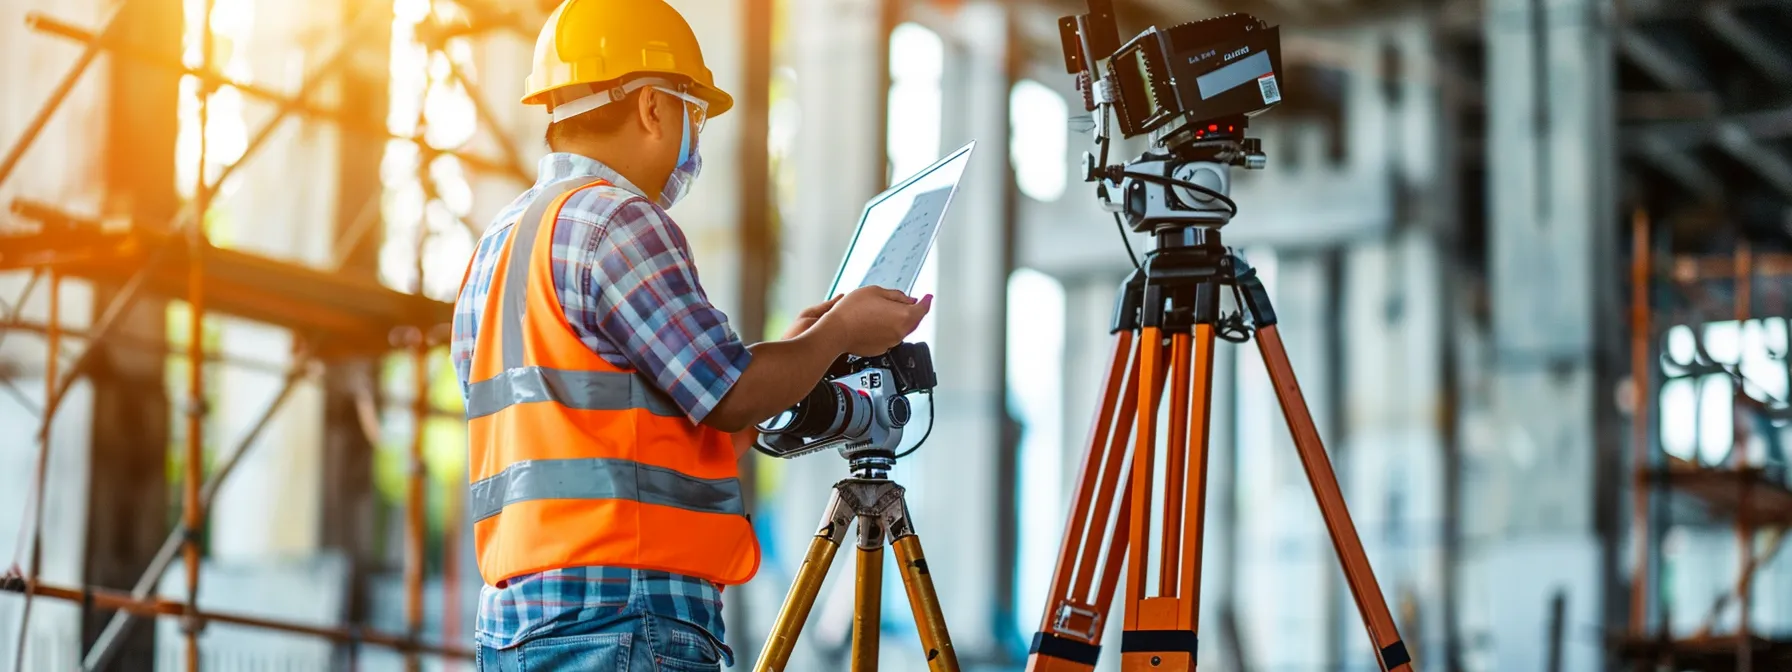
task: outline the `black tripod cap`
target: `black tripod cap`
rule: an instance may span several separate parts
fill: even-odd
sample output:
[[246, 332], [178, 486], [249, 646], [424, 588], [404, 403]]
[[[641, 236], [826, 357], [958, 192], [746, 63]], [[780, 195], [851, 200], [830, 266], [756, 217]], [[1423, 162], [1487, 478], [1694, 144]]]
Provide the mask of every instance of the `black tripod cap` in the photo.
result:
[[1134, 270], [1122, 284], [1116, 303], [1115, 313], [1111, 325], [1110, 334], [1137, 330], [1140, 326], [1140, 312], [1143, 305], [1146, 276], [1145, 270], [1141, 267]]

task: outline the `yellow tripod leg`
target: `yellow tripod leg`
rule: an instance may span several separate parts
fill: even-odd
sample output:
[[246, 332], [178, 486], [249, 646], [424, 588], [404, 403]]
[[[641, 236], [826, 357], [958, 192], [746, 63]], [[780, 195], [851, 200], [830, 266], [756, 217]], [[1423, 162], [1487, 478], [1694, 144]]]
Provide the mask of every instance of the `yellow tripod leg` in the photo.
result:
[[836, 490], [831, 497], [820, 529], [813, 540], [768, 636], [760, 656], [754, 668], [755, 672], [784, 672], [796, 643], [831, 566], [852, 515]]
[[901, 569], [901, 574], [911, 606], [930, 670], [934, 672], [959, 672], [959, 666], [918, 537], [911, 532], [894, 540], [892, 544]]

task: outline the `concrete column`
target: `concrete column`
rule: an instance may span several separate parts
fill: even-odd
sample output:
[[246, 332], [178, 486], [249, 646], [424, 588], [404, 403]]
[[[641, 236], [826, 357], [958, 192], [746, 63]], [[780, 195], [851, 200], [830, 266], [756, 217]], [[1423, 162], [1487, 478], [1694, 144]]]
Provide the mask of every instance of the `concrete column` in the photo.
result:
[[[290, 568], [315, 558], [321, 543], [323, 456], [323, 392], [314, 380], [297, 387], [219, 489], [207, 513], [210, 528], [198, 594], [202, 608], [326, 623], [335, 616], [344, 578], [333, 572], [302, 583], [287, 579]], [[287, 262], [327, 267], [332, 261], [340, 166], [337, 153], [344, 136], [333, 124], [289, 116], [259, 150], [238, 155], [270, 118], [261, 103], [236, 103], [234, 93], [214, 94], [209, 112], [218, 128], [208, 149], [212, 166], [244, 162], [212, 205], [212, 244]], [[279, 326], [209, 313], [207, 319], [217, 331], [217, 351], [225, 358], [256, 362], [257, 366], [220, 363], [207, 364], [204, 448], [213, 464], [222, 463], [263, 413], [284, 383], [280, 371], [291, 364], [295, 335]], [[296, 91], [326, 56], [315, 47], [317, 39], [345, 29], [338, 14], [307, 5], [260, 4], [214, 16], [221, 38], [230, 40], [235, 49], [219, 51], [218, 68], [244, 72], [256, 81], [279, 90]], [[330, 643], [288, 635], [211, 627], [201, 636], [202, 665], [217, 666], [222, 659], [278, 660], [293, 655], [320, 661], [331, 649]], [[156, 624], [162, 660], [184, 661], [178, 624], [164, 619]], [[164, 597], [185, 599], [184, 567], [177, 561], [159, 588]], [[245, 591], [232, 586], [238, 580], [268, 588], [264, 591]]]
[[[1489, 598], [1497, 668], [1539, 666], [1549, 597], [1558, 588], [1568, 591], [1569, 623], [1600, 622], [1601, 585], [1592, 493], [1599, 480], [1595, 467], [1601, 440], [1597, 420], [1609, 397], [1597, 364], [1599, 294], [1609, 267], [1614, 168], [1610, 141], [1614, 79], [1608, 4], [1589, 0], [1501, 0], [1486, 7], [1489, 193], [1493, 195], [1489, 222], [1494, 324], [1492, 338], [1498, 452], [1471, 458], [1471, 467], [1488, 477], [1467, 480], [1469, 500], [1488, 503], [1468, 512], [1467, 531], [1494, 544], [1484, 557], [1482, 584], [1503, 587]], [[1596, 641], [1567, 639], [1564, 664], [1569, 669], [1597, 669], [1602, 651]]]
[[1063, 484], [1067, 491], [1076, 486], [1077, 470], [1087, 449], [1088, 434], [1103, 393], [1102, 384], [1112, 351], [1113, 337], [1110, 331], [1119, 286], [1125, 274], [1088, 274], [1063, 276], [1066, 292], [1063, 389], [1063, 434], [1066, 444], [1064, 459]]
[[[738, 310], [742, 300], [739, 283], [740, 245], [738, 230], [741, 181], [738, 156], [745, 131], [738, 98], [744, 89], [742, 16], [744, 3], [733, 0], [677, 0], [672, 3], [691, 25], [704, 51], [705, 63], [714, 75], [717, 86], [737, 97], [737, 108], [707, 125], [698, 144], [704, 163], [702, 175], [685, 198], [670, 211], [690, 243], [706, 294], [716, 306], [731, 316], [738, 330]], [[754, 335], [748, 342], [760, 340]]]
[[[373, 480], [374, 446], [361, 428], [357, 396], [377, 379], [377, 363], [366, 359], [327, 362], [319, 385], [322, 390], [319, 493], [318, 544], [320, 551], [342, 558], [348, 572], [342, 617], [349, 622], [366, 622], [368, 609], [363, 576], [380, 565], [374, 543], [378, 505]], [[383, 222], [377, 222], [352, 246], [346, 239], [362, 219], [364, 206], [371, 202], [376, 208], [385, 190], [380, 175], [387, 145], [355, 134], [342, 134], [335, 160], [337, 165], [332, 237], [337, 273], [377, 283]], [[338, 94], [342, 109], [373, 128], [384, 128], [390, 104], [390, 41], [375, 41], [357, 44], [352, 67], [342, 78]], [[338, 0], [344, 20], [360, 11], [374, 11], [372, 6], [353, 0]], [[474, 563], [469, 541], [463, 541], [463, 567]], [[478, 211], [481, 193], [475, 190], [475, 221], [484, 222]], [[463, 592], [462, 604], [472, 603], [476, 590]], [[471, 539], [469, 522], [461, 540]], [[492, 106], [503, 111], [521, 106]], [[481, 176], [471, 175], [476, 190]], [[483, 75], [496, 69], [482, 68]], [[488, 76], [480, 84], [491, 84]]]
[[[317, 550], [322, 457], [321, 392], [314, 383], [304, 383], [284, 405], [256, 445], [220, 489], [212, 510], [211, 558], [220, 563], [258, 564], [274, 559], [305, 556]], [[337, 147], [341, 134], [332, 124], [290, 117], [280, 131], [238, 171], [239, 189], [213, 206], [222, 225], [214, 235], [217, 244], [293, 263], [325, 266], [332, 262], [332, 223], [337, 215]], [[306, 33], [325, 34], [342, 29], [338, 17], [305, 5], [256, 5], [248, 33], [236, 38], [253, 47], [239, 53], [239, 64], [273, 87], [296, 91], [309, 69], [325, 56], [299, 42]], [[207, 447], [220, 459], [244, 435], [282, 385], [279, 372], [221, 365], [213, 378], [214, 420], [208, 424]], [[264, 362], [274, 367], [289, 366], [294, 336], [279, 326], [222, 318], [218, 344], [224, 356]], [[264, 115], [249, 113], [242, 118], [246, 134], [260, 129]], [[222, 114], [229, 108], [214, 104], [214, 113]]]
[[[800, 117], [789, 167], [793, 181], [786, 200], [780, 198], [780, 255], [774, 311], [787, 316], [821, 301], [846, 250], [863, 203], [884, 186], [884, 127], [887, 33], [881, 0], [796, 0], [785, 6], [784, 46], [786, 61], [794, 72], [794, 100]], [[831, 452], [785, 461], [754, 455], [762, 481], [777, 484], [755, 503], [766, 555], [757, 578], [743, 589], [752, 604], [751, 632], [730, 631], [729, 642], [747, 661], [755, 657], [823, 514], [833, 483], [847, 475], [845, 463]], [[844, 646], [846, 630], [839, 614], [851, 612], [851, 553], [842, 551], [823, 589], [790, 664], [790, 669], [836, 669], [845, 663], [825, 654]], [[886, 594], [886, 604], [902, 604], [897, 594]]]
[[981, 2], [962, 5], [950, 26], [934, 26], [945, 42], [942, 153], [975, 138], [978, 144], [933, 251], [939, 271], [933, 317], [936, 337], [931, 344], [941, 383], [936, 395], [937, 424], [927, 446], [912, 458], [906, 475], [917, 527], [927, 547], [946, 617], [961, 658], [995, 655], [998, 644], [990, 616], [1011, 611], [1006, 601], [1013, 578], [1011, 526], [1001, 518], [1013, 514], [1002, 498], [1012, 498], [1015, 475], [1000, 457], [1014, 450], [1006, 425], [1005, 360], [1007, 275], [1004, 226], [1008, 190], [1013, 188], [1007, 148], [1009, 83], [1004, 68], [1007, 35], [1005, 10], [994, 2]]
[[[106, 346], [92, 375], [95, 380], [86, 531], [91, 559], [85, 580], [92, 585], [131, 586], [162, 543], [171, 523], [163, 513], [171, 502], [166, 466], [172, 416], [166, 379], [166, 358], [154, 349], [167, 341], [166, 302], [145, 296], [121, 324], [118, 335], [148, 347]], [[113, 215], [124, 215], [144, 226], [162, 226], [179, 207], [174, 187], [176, 114], [179, 75], [155, 66], [113, 57], [110, 72], [101, 68], [88, 76], [108, 79], [111, 110], [106, 141], [93, 149], [106, 151], [106, 207]], [[125, 38], [172, 59], [180, 52], [179, 3], [156, 2], [129, 6]], [[118, 650], [119, 669], [146, 669], [154, 647], [152, 628], [138, 627]], [[87, 618], [89, 643], [111, 612], [98, 611]], [[103, 289], [95, 298], [95, 310], [112, 299], [114, 292]], [[164, 157], [164, 161], [149, 163], [147, 157]]]
[[[1393, 240], [1354, 245], [1345, 250], [1339, 338], [1343, 341], [1345, 431], [1328, 439], [1349, 461], [1349, 469], [1339, 472], [1353, 521], [1375, 572], [1382, 594], [1413, 651], [1443, 652], [1437, 610], [1441, 608], [1443, 480], [1438, 421], [1445, 397], [1440, 389], [1442, 297], [1435, 279], [1441, 271], [1430, 232], [1410, 228]], [[1372, 660], [1369, 642], [1346, 587], [1340, 585], [1335, 619], [1346, 660]], [[1410, 605], [1424, 622], [1411, 622], [1402, 605]]]

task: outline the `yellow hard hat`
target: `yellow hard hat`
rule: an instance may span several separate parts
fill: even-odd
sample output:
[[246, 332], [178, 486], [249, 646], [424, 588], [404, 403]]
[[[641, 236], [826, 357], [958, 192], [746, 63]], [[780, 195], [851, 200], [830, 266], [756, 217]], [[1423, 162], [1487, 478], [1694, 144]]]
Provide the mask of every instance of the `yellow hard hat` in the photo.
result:
[[565, 0], [550, 14], [539, 36], [534, 50], [534, 69], [525, 82], [527, 93], [521, 101], [528, 105], [548, 105], [551, 101], [550, 93], [563, 87], [602, 84], [642, 75], [672, 75], [690, 80], [690, 94], [708, 103], [707, 117], [712, 118], [726, 112], [734, 104], [731, 96], [715, 86], [711, 71], [705, 66], [698, 41], [685, 19], [664, 0]]

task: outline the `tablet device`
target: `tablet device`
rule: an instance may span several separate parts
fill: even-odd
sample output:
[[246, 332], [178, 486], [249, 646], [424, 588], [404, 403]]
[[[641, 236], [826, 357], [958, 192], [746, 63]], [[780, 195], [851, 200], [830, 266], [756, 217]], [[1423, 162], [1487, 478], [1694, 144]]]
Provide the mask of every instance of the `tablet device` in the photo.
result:
[[951, 199], [966, 168], [975, 144], [974, 140], [867, 201], [850, 246], [824, 299], [862, 287], [874, 285], [909, 293], [918, 279]]

